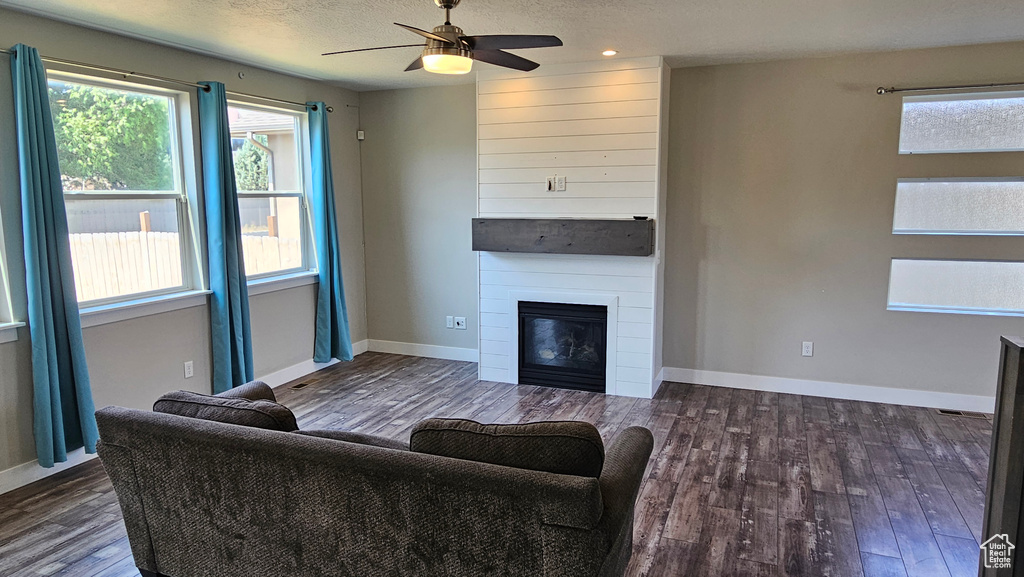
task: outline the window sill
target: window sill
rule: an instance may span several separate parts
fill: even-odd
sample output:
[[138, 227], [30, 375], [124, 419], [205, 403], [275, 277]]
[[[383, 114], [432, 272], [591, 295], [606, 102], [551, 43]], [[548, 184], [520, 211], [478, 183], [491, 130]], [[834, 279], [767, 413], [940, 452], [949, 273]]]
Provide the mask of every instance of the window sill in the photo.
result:
[[86, 308], [80, 311], [82, 328], [87, 328], [189, 308], [207, 305], [207, 296], [212, 292], [207, 290], [196, 290], [171, 294]]
[[11, 322], [9, 323], [0, 323], [0, 343], [4, 343], [16, 341], [18, 338], [18, 333], [17, 329], [26, 326], [25, 323], [19, 322]]
[[248, 281], [247, 285], [249, 296], [265, 294], [318, 283], [319, 281], [319, 271], [303, 271], [286, 275], [255, 279]]

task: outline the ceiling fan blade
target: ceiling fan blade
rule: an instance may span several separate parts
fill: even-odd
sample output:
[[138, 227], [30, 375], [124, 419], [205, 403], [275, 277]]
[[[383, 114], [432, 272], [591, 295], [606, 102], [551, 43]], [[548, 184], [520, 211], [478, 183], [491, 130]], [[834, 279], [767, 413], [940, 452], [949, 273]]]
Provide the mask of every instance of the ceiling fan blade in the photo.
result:
[[498, 50], [473, 50], [471, 57], [476, 60], [508, 68], [524, 71], [531, 71], [537, 68], [539, 64], [519, 56]]
[[422, 57], [419, 57], [410, 64], [404, 71], [411, 71], [421, 69], [423, 68]]
[[435, 40], [450, 44], [454, 44], [452, 41], [442, 36], [410, 26], [402, 24], [396, 22], [395, 24], [409, 31], [429, 39]]
[[399, 45], [379, 47], [358, 49], [347, 50], [324, 53], [321, 55], [323, 56], [370, 51], [398, 48], [417, 47], [423, 48], [426, 44], [407, 44], [405, 45]]
[[518, 49], [563, 46], [562, 42], [558, 37], [550, 35], [484, 35], [480, 36], [468, 36], [462, 37], [471, 48], [483, 50]]

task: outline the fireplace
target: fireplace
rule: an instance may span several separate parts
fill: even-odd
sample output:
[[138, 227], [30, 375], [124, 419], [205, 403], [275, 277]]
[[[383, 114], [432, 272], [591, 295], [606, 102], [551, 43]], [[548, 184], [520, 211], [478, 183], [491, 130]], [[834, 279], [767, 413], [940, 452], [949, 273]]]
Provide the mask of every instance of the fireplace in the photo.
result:
[[519, 383], [600, 392], [605, 392], [606, 384], [608, 306], [603, 306], [521, 301], [518, 304], [518, 320], [519, 350], [518, 369]]

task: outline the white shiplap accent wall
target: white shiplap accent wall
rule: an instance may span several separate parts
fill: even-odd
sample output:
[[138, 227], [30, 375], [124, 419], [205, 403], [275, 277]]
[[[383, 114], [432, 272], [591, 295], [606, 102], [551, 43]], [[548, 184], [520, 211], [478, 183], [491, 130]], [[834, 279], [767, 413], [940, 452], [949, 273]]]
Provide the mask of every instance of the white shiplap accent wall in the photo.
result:
[[[480, 73], [478, 83], [478, 216], [497, 218], [630, 218], [644, 215], [655, 219], [660, 234], [655, 257], [632, 257], [479, 253], [480, 310], [480, 379], [511, 382], [513, 377], [510, 341], [515, 331], [516, 311], [511, 309], [509, 295], [524, 291], [553, 294], [603, 295], [617, 297], [616, 338], [608, 347], [615, 347], [615, 369], [608, 382], [608, 393], [648, 397], [654, 394], [661, 355], [660, 305], [661, 273], [660, 258], [664, 236], [660, 230], [664, 207], [664, 145], [667, 132], [667, 69], [659, 57], [543, 67], [531, 73]], [[546, 176], [566, 176], [567, 186], [565, 192], [547, 192], [545, 186]]]

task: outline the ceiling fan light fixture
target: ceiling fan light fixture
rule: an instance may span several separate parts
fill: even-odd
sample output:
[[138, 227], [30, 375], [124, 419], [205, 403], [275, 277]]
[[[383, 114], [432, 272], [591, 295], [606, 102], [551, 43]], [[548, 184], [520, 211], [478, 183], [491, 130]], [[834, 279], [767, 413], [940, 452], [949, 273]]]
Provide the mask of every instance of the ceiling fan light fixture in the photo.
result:
[[451, 54], [424, 54], [422, 57], [423, 67], [426, 71], [439, 74], [458, 75], [470, 73], [472, 69], [473, 60], [466, 56]]

